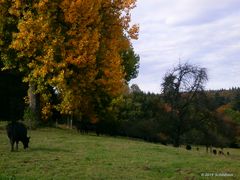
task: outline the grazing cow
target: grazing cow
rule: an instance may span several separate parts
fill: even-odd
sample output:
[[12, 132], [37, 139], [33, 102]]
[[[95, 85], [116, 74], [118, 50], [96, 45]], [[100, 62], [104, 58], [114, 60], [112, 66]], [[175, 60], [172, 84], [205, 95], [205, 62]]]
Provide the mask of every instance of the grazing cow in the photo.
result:
[[214, 150], [212, 151], [215, 156], [217, 154], [217, 150], [216, 149], [212, 149]]
[[189, 150], [193, 149], [192, 148], [190, 145], [186, 145], [186, 149]]
[[15, 150], [14, 149], [14, 144], [16, 141], [16, 150], [18, 150], [18, 144], [20, 140], [23, 143], [24, 149], [28, 148], [29, 141], [30, 137], [27, 137], [27, 129], [24, 124], [23, 124], [19, 122], [12, 122], [8, 124], [6, 128], [8, 137], [9, 137], [11, 145], [11, 151]]

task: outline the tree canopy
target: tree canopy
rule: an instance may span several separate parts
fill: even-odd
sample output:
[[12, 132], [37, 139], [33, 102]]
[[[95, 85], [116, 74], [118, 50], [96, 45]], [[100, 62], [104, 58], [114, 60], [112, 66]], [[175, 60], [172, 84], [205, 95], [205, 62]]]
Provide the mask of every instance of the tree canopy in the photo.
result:
[[[104, 106], [113, 98], [121, 94], [126, 81], [135, 76], [125, 74], [135, 74], [136, 68], [128, 71], [127, 58], [122, 58], [122, 52], [128, 52], [133, 53], [131, 47], [131, 39], [137, 39], [138, 33], [138, 25], [130, 26], [130, 12], [135, 6], [136, 0], [130, 0], [122, 1], [100, 0], [91, 1], [83, 0], [70, 0], [36, 1], [18, 0], [14, 1], [4, 0], [0, 1], [1, 12], [0, 16], [1, 46], [5, 51], [0, 53], [6, 70], [15, 68], [24, 73], [24, 81], [35, 87], [32, 89], [34, 94], [40, 94], [41, 104], [41, 113], [47, 117], [50, 115], [53, 108], [57, 109], [62, 113], [66, 114], [83, 113], [95, 114], [95, 109]], [[61, 99], [59, 104], [53, 106], [50, 101], [52, 95], [49, 91], [49, 87], [54, 87], [59, 94]]]

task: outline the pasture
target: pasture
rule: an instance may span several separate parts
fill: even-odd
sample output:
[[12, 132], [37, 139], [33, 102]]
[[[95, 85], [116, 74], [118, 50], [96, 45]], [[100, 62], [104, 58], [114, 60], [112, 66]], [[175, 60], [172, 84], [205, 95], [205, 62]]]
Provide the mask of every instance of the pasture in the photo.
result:
[[240, 179], [240, 149], [224, 149], [230, 152], [230, 156], [206, 154], [205, 150], [202, 146], [198, 152], [194, 146], [192, 151], [188, 151], [184, 148], [174, 148], [170, 146], [165, 146], [142, 141], [119, 137], [97, 136], [94, 134], [82, 135], [73, 130], [69, 130], [56, 128], [43, 128], [33, 131], [29, 131], [30, 138], [30, 148], [26, 151], [20, 143], [18, 152], [10, 152], [10, 144], [5, 131], [5, 124], [1, 122], [0, 129], [0, 179], [103, 179], [101, 180], [110, 179], [138, 180], [141, 179], [207, 179], [221, 179]]

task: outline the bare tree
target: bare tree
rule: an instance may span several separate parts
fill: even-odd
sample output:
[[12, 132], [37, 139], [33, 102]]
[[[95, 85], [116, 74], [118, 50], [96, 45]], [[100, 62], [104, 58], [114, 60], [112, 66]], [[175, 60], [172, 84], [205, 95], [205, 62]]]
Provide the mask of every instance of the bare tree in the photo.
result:
[[163, 91], [163, 96], [165, 101], [171, 108], [171, 117], [174, 122], [172, 129], [172, 137], [174, 146], [178, 147], [180, 144], [180, 138], [182, 134], [186, 131], [187, 124], [186, 123], [188, 118], [187, 114], [189, 109], [193, 107], [192, 105], [195, 101], [198, 94], [204, 90], [204, 83], [208, 80], [206, 70], [205, 68], [201, 68], [197, 66], [186, 63], [184, 64], [180, 64], [172, 70], [166, 73], [165, 78], [164, 76], [162, 85]]

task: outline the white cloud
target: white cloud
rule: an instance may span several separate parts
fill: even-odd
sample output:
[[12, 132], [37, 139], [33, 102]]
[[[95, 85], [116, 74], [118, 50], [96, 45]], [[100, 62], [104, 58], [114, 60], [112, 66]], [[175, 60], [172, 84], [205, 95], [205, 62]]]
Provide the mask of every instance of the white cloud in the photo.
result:
[[145, 91], [159, 92], [162, 79], [165, 72], [179, 62], [179, 57], [182, 61], [186, 60], [189, 62], [200, 65], [207, 68], [209, 73], [209, 81], [207, 87], [211, 89], [222, 88], [227, 88], [233, 86], [240, 86], [240, 80], [236, 79], [240, 76], [240, 29], [240, 5], [239, 0], [167, 0], [152, 0], [148, 1], [144, 0], [139, 0], [137, 8], [133, 12], [133, 21], [140, 24], [140, 35], [139, 40], [133, 43], [135, 51], [141, 56], [139, 77], [131, 82], [136, 83]]

